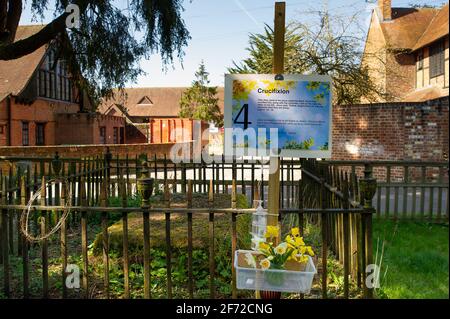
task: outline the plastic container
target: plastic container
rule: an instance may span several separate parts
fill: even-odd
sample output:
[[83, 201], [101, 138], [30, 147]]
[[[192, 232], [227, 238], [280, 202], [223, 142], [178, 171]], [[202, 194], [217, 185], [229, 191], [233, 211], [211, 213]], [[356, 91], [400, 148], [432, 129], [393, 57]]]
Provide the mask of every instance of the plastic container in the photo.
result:
[[237, 288], [239, 289], [254, 290], [277, 291], [283, 292], [304, 293], [306, 294], [310, 292], [314, 276], [317, 272], [311, 257], [308, 255], [308, 261], [304, 270], [302, 271], [269, 269], [265, 270], [256, 268], [242, 267], [238, 265], [239, 254], [243, 254], [250, 253], [255, 254], [255, 251], [243, 250], [236, 250], [235, 255], [234, 266], [236, 270]]

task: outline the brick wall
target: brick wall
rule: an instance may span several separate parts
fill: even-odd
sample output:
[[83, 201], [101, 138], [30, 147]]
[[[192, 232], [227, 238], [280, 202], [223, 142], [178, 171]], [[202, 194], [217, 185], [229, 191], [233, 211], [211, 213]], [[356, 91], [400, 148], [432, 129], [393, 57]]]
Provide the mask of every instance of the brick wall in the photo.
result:
[[335, 106], [333, 112], [333, 147], [332, 158], [343, 160], [347, 159], [386, 160], [407, 160], [444, 161], [448, 157], [449, 147], [449, 108], [448, 97], [421, 103], [388, 103]]
[[[166, 143], [164, 144], [124, 144], [102, 145], [84, 145], [62, 146], [41, 146], [19, 147], [0, 147], [0, 175], [2, 173], [7, 174], [9, 169], [8, 161], [3, 161], [2, 156], [10, 157], [41, 158], [54, 158], [56, 151], [63, 158], [77, 158], [102, 156], [105, 154], [108, 146], [114, 158], [118, 155], [123, 158], [128, 154], [129, 158], [133, 159], [137, 156], [144, 153], [151, 157], [155, 155], [159, 158], [163, 158], [165, 155], [169, 156], [173, 143]], [[192, 143], [189, 143], [191, 147], [191, 155], [193, 147]]]
[[106, 152], [108, 146], [113, 156], [120, 155], [124, 157], [127, 153], [130, 158], [145, 153], [151, 156], [156, 155], [161, 158], [165, 154], [169, 155], [170, 150], [175, 143], [165, 143], [163, 144], [124, 144], [102, 145], [84, 145], [62, 146], [41, 146], [19, 147], [0, 147], [0, 156], [15, 157], [53, 157], [57, 151], [61, 157], [70, 158], [77, 158], [102, 155]]
[[[123, 117], [90, 113], [76, 113], [74, 114], [57, 114], [56, 129], [56, 136], [55, 140], [57, 145], [68, 144], [78, 145], [87, 144], [101, 144], [100, 127], [104, 127], [106, 135], [106, 144], [114, 144], [114, 128], [117, 128], [117, 140], [120, 144], [120, 128], [123, 128], [123, 133], [125, 136], [125, 120]], [[124, 136], [125, 143], [127, 142]]]

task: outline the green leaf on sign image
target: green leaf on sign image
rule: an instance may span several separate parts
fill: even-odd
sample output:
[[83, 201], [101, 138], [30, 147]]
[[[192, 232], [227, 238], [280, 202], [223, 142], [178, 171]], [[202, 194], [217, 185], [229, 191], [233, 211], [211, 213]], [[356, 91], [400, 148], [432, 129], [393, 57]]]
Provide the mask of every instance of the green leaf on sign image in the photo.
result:
[[293, 140], [286, 142], [284, 146], [283, 145], [283, 149], [294, 149], [309, 150], [314, 144], [314, 139], [312, 138], [310, 138], [300, 143], [294, 140]]
[[315, 81], [312, 81], [308, 82], [307, 86], [306, 86], [309, 91], [313, 91], [319, 89], [320, 85], [320, 82]]

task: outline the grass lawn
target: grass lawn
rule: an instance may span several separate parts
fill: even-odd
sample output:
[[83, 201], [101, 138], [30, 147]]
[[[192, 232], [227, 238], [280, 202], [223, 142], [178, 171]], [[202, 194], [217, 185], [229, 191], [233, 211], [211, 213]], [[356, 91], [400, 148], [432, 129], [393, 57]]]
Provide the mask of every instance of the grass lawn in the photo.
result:
[[[373, 236], [374, 242], [374, 259], [378, 247], [378, 265], [382, 254], [380, 281], [381, 288], [377, 291], [379, 298], [388, 298], [393, 299], [404, 298], [408, 299], [441, 298], [449, 298], [449, 232], [448, 225], [413, 222], [407, 222], [379, 221], [375, 220]], [[384, 252], [381, 251], [384, 242]]]

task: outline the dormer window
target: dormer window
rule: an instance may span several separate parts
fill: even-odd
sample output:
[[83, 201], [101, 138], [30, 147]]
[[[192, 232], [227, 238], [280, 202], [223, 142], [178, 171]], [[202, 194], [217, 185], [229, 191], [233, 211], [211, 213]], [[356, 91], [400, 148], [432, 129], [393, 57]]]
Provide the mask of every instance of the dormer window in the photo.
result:
[[38, 76], [39, 96], [42, 97], [70, 102], [75, 102], [73, 91], [73, 82], [68, 71], [67, 63], [61, 59], [57, 60], [56, 54], [54, 50], [49, 50], [38, 72]]
[[142, 105], [146, 106], [149, 105], [153, 105], [153, 103], [148, 96], [144, 96], [138, 103], [138, 105]]

